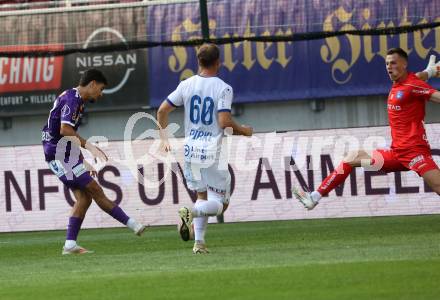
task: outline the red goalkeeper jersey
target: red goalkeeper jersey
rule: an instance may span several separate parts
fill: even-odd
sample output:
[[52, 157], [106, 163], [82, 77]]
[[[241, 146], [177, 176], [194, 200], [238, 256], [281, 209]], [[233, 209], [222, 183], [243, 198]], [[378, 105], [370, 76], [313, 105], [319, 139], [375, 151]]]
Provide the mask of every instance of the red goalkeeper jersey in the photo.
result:
[[416, 77], [414, 73], [408, 73], [407, 78], [401, 82], [394, 83], [388, 97], [388, 112], [389, 122], [391, 129], [392, 143], [391, 148], [397, 152], [410, 152], [414, 150], [430, 151], [430, 149], [424, 126], [425, 108], [425, 102], [429, 100], [431, 96], [436, 90], [422, 80]]

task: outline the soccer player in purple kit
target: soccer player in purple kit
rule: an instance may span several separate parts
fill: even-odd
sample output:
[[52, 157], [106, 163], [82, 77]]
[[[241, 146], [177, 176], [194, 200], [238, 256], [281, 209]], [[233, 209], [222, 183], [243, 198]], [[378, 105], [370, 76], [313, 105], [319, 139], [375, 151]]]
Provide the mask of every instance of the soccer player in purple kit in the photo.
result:
[[122, 209], [107, 198], [102, 189], [91, 175], [96, 175], [96, 171], [87, 164], [80, 152], [79, 147], [89, 150], [94, 156], [107, 161], [107, 157], [101, 149], [89, 143], [77, 133], [85, 104], [89, 101], [96, 101], [102, 96], [102, 92], [108, 82], [102, 72], [96, 69], [89, 69], [82, 74], [78, 87], [67, 90], [57, 97], [51, 110], [47, 122], [42, 131], [42, 140], [45, 158], [54, 174], [68, 187], [72, 190], [76, 200], [71, 213], [67, 229], [66, 240], [61, 254], [81, 254], [93, 252], [79, 246], [76, 242], [84, 217], [93, 199], [99, 207], [111, 216], [134, 231], [140, 237], [147, 227], [128, 217]]

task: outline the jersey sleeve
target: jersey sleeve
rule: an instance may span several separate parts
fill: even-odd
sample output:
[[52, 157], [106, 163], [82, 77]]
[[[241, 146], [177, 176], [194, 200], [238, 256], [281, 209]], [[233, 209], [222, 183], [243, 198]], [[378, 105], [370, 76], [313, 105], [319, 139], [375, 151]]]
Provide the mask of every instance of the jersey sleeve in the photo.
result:
[[231, 112], [231, 108], [233, 97], [233, 91], [232, 87], [228, 86], [222, 91], [222, 92], [219, 99], [218, 106], [218, 112]]
[[423, 80], [416, 80], [412, 86], [411, 95], [418, 100], [427, 101], [429, 100], [434, 92], [436, 92], [436, 89], [435, 89]]
[[183, 105], [184, 103], [182, 89], [183, 82], [181, 82], [174, 91], [170, 94], [168, 96], [166, 100], [168, 103], [175, 107], [178, 107]]
[[74, 118], [76, 117], [77, 111], [79, 107], [79, 100], [73, 97], [70, 97], [65, 100], [63, 105], [61, 109], [61, 123], [67, 124], [73, 127], [75, 126], [75, 122]]

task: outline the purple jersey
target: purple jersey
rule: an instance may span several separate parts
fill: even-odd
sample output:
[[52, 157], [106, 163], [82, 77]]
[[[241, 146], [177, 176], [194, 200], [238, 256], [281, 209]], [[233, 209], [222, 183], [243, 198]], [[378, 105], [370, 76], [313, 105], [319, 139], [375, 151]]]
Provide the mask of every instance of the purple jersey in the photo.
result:
[[78, 129], [84, 108], [84, 103], [77, 89], [73, 88], [65, 91], [57, 97], [49, 114], [49, 117], [42, 131], [42, 140], [46, 161], [50, 162], [55, 159], [57, 143], [63, 137], [60, 133], [60, 129], [62, 122], [73, 127], [75, 131]]

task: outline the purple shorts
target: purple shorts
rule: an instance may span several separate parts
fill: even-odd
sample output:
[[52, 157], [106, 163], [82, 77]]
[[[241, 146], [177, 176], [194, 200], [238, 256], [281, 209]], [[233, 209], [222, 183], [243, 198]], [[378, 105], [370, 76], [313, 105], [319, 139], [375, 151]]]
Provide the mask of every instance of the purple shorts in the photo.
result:
[[77, 163], [71, 167], [67, 164], [63, 164], [60, 160], [53, 160], [48, 163], [50, 169], [65, 185], [71, 189], [79, 189], [84, 190], [89, 183], [94, 180], [91, 176], [89, 170], [88, 172], [81, 158]]

